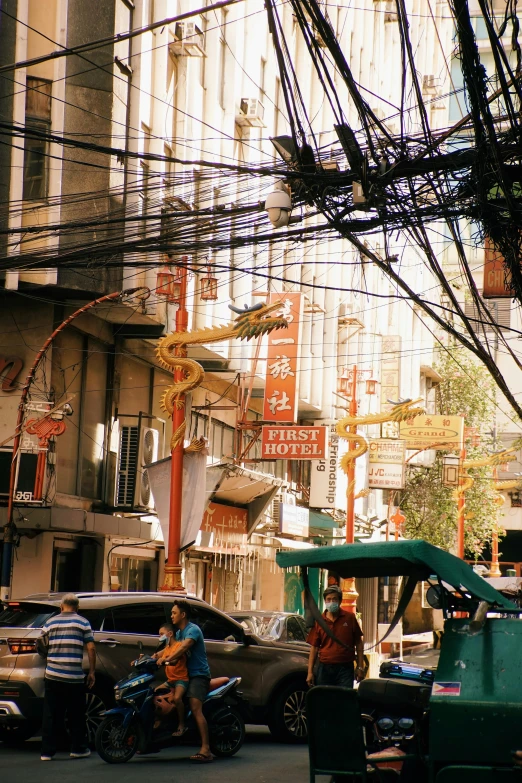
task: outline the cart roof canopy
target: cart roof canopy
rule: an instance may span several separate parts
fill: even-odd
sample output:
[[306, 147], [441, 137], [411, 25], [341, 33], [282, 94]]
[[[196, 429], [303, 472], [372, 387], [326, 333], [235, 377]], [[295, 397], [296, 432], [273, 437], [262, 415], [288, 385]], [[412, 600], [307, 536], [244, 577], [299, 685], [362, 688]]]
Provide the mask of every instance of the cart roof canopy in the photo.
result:
[[389, 542], [361, 543], [335, 546], [319, 547], [309, 550], [286, 552], [278, 552], [276, 558], [278, 565], [284, 568], [297, 566], [328, 569], [343, 577], [413, 576], [419, 581], [428, 579], [434, 575], [458, 590], [463, 590], [478, 599], [508, 610], [517, 610], [516, 606], [503, 596], [480, 576], [466, 563], [455, 556], [422, 540], [405, 540]]

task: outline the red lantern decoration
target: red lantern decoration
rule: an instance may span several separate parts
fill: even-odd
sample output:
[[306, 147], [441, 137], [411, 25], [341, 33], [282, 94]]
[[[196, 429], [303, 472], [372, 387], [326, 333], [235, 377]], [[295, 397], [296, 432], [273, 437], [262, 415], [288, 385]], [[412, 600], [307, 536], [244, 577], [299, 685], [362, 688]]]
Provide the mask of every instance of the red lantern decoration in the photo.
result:
[[377, 381], [374, 379], [367, 379], [366, 382], [366, 394], [370, 395], [374, 395], [376, 393], [376, 389]]
[[171, 292], [171, 287], [174, 277], [172, 272], [169, 267], [165, 265], [157, 272], [156, 287], [156, 294], [159, 296], [169, 297]]
[[218, 279], [211, 275], [211, 268], [209, 265], [207, 273], [200, 281], [200, 297], [202, 301], [216, 301], [218, 297], [217, 291]]
[[342, 375], [338, 377], [337, 382], [337, 394], [344, 396], [350, 396], [351, 390], [351, 380], [347, 371], [345, 367]]
[[171, 270], [169, 266], [165, 265], [157, 274], [156, 289], [157, 296], [164, 296], [169, 303], [179, 303], [181, 295], [181, 271], [176, 266], [174, 274]]

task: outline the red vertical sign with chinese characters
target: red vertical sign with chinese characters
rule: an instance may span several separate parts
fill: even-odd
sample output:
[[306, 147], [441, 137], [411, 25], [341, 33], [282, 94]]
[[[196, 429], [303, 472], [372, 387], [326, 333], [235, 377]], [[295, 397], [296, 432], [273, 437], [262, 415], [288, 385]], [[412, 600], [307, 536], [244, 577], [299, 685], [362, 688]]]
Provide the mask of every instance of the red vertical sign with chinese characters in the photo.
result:
[[295, 423], [297, 419], [298, 399], [298, 383], [299, 343], [301, 324], [302, 295], [298, 293], [272, 293], [269, 298], [269, 304], [281, 303], [281, 309], [275, 312], [285, 318], [288, 323], [288, 328], [275, 330], [268, 335], [268, 342], [266, 380], [264, 399], [263, 421], [282, 423]]

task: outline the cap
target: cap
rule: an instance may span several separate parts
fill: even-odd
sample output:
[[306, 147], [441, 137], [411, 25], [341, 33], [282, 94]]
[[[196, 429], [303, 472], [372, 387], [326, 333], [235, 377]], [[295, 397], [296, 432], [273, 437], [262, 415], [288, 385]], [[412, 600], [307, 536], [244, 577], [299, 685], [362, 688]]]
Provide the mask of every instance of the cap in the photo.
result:
[[342, 597], [342, 591], [339, 586], [334, 584], [329, 586], [324, 590], [323, 595], [324, 599], [329, 594], [334, 594], [340, 597]]

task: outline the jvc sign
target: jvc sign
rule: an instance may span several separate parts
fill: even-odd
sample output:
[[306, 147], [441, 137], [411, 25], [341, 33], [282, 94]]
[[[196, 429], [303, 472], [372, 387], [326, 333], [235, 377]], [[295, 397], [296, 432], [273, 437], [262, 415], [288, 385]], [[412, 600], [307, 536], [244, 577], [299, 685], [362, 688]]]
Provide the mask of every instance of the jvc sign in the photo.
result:
[[287, 427], [277, 426], [263, 426], [261, 443], [262, 459], [316, 460], [325, 460], [327, 452], [327, 428], [323, 426], [308, 427], [304, 426]]

